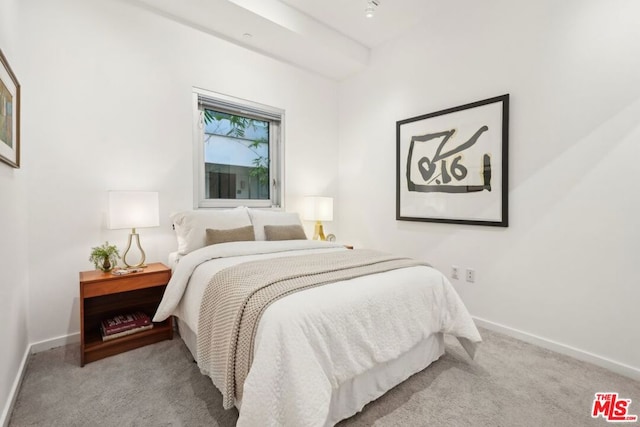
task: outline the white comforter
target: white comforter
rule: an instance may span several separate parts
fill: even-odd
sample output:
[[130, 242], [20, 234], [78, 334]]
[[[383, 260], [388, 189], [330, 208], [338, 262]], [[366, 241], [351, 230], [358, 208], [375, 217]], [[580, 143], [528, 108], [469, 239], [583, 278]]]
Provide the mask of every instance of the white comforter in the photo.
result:
[[[324, 426], [328, 421], [332, 392], [345, 382], [383, 363], [394, 360], [434, 333], [449, 333], [458, 337], [471, 356], [481, 338], [470, 316], [452, 286], [442, 274], [433, 268], [421, 266], [387, 272], [331, 284], [295, 293], [277, 301], [266, 310], [259, 324], [254, 350], [254, 360], [245, 384], [238, 426]], [[178, 316], [196, 332], [200, 298], [212, 274], [229, 266], [260, 258], [307, 254], [319, 251], [346, 250], [339, 245], [310, 241], [289, 241], [285, 242], [240, 242], [209, 246], [182, 257], [177, 266], [153, 321], [161, 321], [172, 315]]]

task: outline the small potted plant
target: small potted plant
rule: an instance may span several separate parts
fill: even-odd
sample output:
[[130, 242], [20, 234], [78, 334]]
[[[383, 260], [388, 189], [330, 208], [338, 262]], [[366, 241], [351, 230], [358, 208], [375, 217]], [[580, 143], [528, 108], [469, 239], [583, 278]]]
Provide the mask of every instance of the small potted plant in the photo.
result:
[[108, 273], [110, 271], [117, 265], [117, 260], [120, 256], [117, 247], [114, 245], [109, 245], [108, 241], [101, 246], [93, 247], [91, 253], [89, 260], [93, 263], [96, 268]]

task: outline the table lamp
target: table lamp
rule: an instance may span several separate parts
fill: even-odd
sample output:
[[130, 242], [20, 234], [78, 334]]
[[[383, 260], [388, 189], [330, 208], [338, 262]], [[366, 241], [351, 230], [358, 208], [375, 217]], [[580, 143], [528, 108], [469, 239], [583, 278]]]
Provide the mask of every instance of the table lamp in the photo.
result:
[[333, 197], [306, 196], [304, 202], [304, 209], [303, 218], [306, 220], [316, 221], [313, 239], [316, 240], [326, 240], [326, 238], [323, 229], [322, 221], [333, 221]]
[[[144, 263], [146, 256], [144, 251], [141, 246], [139, 236], [136, 232], [136, 228], [153, 227], [159, 226], [159, 205], [157, 192], [127, 191], [109, 191], [109, 229], [120, 229], [131, 228], [131, 232], [129, 235], [127, 247], [122, 256], [122, 260], [126, 267], [147, 267]], [[132, 245], [134, 238], [137, 246], [141, 254], [141, 260], [136, 264], [132, 265], [127, 262], [127, 255]]]

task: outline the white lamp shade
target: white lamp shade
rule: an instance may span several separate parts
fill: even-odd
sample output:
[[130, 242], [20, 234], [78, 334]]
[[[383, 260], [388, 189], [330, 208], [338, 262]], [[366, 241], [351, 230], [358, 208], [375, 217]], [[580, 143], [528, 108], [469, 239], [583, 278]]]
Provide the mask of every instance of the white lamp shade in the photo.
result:
[[306, 220], [317, 221], [333, 221], [333, 198], [329, 197], [308, 196], [305, 197], [303, 218]]
[[141, 228], [146, 227], [154, 227], [159, 226], [159, 205], [157, 192], [126, 191], [109, 191], [109, 229]]

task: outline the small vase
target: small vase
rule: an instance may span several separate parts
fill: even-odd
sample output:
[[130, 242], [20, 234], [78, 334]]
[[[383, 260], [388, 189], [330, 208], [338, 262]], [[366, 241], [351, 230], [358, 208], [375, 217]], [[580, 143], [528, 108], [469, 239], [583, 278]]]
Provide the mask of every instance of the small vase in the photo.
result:
[[105, 258], [102, 265], [101, 269], [103, 272], [107, 272], [111, 271], [113, 267], [112, 266], [110, 261], [109, 258]]

